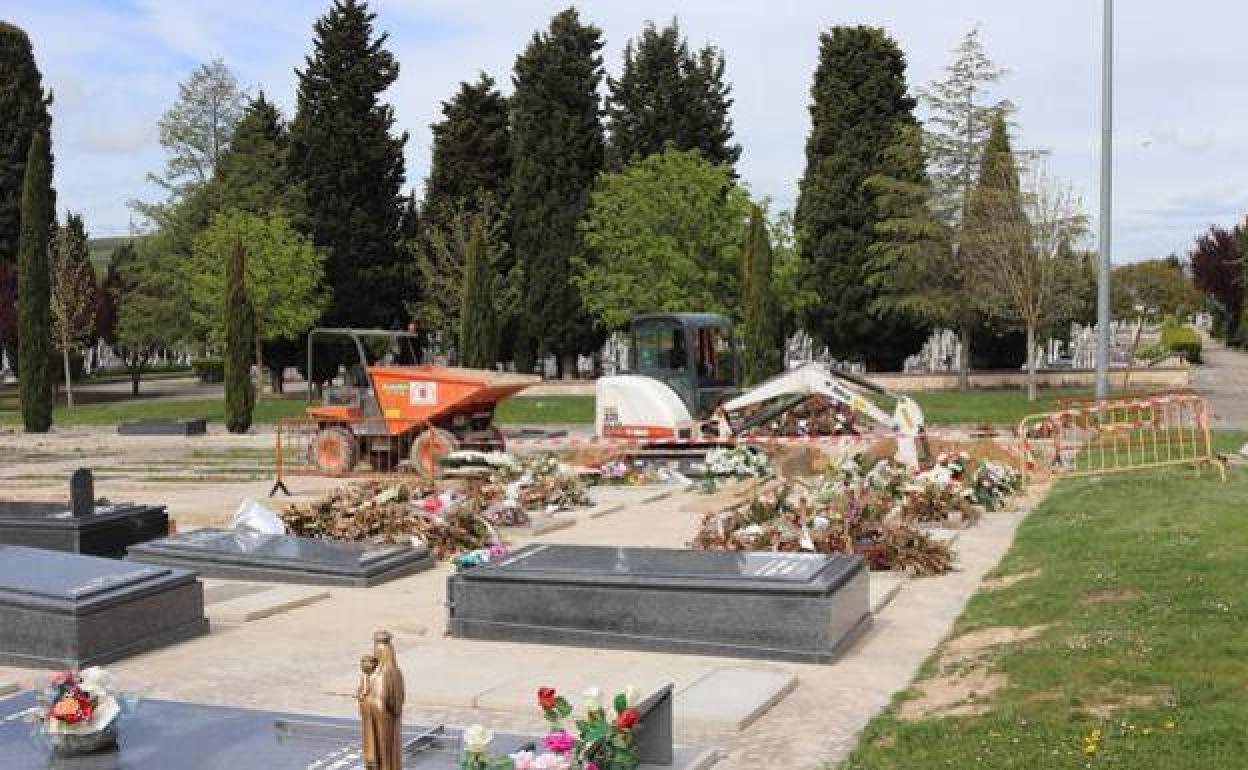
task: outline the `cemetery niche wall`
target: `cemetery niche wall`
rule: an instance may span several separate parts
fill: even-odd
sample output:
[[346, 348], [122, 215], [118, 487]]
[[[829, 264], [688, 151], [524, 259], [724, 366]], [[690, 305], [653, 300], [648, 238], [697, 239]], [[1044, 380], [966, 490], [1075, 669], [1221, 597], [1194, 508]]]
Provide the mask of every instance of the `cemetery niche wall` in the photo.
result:
[[165, 506], [128, 503], [108, 504], [96, 501], [92, 475], [88, 469], [78, 469], [71, 478], [69, 503], [0, 500], [0, 545], [18, 545], [120, 559], [130, 545], [165, 536], [168, 532], [168, 516]]
[[195, 574], [182, 570], [149, 566], [102, 558], [25, 547], [0, 545], [0, 664], [56, 668], [77, 668], [105, 663], [206, 633], [210, 627], [204, 615], [203, 589]]
[[502, 560], [448, 577], [448, 631], [456, 637], [826, 663], [834, 660], [869, 623], [868, 573], [860, 556], [796, 553], [739, 552], [559, 545], [531, 545]]
[[192, 570], [205, 577], [271, 581], [304, 584], [367, 587], [430, 568], [435, 562], [427, 547], [408, 545], [381, 545], [261, 533], [246, 529], [225, 530], [208, 528], [190, 531], [131, 547], [126, 555], [129, 560]]

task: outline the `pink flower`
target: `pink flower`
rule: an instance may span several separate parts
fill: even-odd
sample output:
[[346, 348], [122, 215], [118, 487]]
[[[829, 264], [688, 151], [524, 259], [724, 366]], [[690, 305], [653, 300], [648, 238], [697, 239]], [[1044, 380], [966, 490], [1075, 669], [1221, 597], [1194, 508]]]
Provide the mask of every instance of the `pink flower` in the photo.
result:
[[571, 766], [571, 761], [569, 756], [561, 754], [545, 753], [537, 757], [533, 765], [532, 770], [570, 770]]
[[584, 766], [583, 770], [599, 770], [598, 765], [594, 761], [590, 760]]
[[544, 745], [546, 749], [553, 752], [562, 754], [571, 751], [575, 744], [574, 738], [565, 730], [557, 730], [547, 735], [544, 740]]
[[513, 763], [514, 770], [534, 770], [535, 766], [535, 754], [531, 751], [520, 751], [509, 755]]
[[503, 557], [507, 555], [507, 548], [501, 544], [491, 544], [488, 548], [490, 559], [495, 560]]

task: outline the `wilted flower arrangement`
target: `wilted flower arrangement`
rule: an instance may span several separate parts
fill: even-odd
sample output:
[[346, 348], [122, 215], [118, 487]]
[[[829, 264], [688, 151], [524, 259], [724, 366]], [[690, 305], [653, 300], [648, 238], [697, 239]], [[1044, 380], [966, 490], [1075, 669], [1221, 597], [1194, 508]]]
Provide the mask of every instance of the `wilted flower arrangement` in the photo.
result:
[[1021, 475], [1014, 467], [997, 462], [985, 460], [979, 463], [971, 477], [966, 490], [969, 498], [974, 504], [979, 505], [990, 511], [999, 511], [1008, 498], [1022, 490], [1023, 483]]
[[755, 447], [740, 445], [741, 446], [713, 448], [706, 453], [705, 463], [707, 475], [715, 476], [754, 477], [765, 477], [771, 475], [771, 467], [769, 459], [765, 453]]
[[575, 734], [567, 729], [566, 723], [573, 715], [572, 705], [552, 687], [542, 687], [537, 694], [538, 705], [550, 728], [539, 746], [532, 744], [508, 755], [491, 754], [488, 748], [494, 737], [491, 731], [479, 725], [468, 728], [463, 735], [463, 752], [460, 764], [461, 770], [636, 770], [640, 764], [640, 758], [635, 748], [634, 733], [640, 722], [640, 715], [633, 703], [634, 695], [631, 688], [614, 696], [611, 703], [613, 716], [609, 716], [602, 702], [602, 693], [595, 687], [584, 692], [584, 716], [573, 720]]

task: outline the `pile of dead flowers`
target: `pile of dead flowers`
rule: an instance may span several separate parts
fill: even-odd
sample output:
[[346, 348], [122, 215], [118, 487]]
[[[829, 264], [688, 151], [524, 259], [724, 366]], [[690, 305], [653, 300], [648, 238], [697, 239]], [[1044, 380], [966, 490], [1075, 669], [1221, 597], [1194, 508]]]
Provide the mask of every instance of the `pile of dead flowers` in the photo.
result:
[[917, 575], [943, 574], [952, 568], [954, 556], [947, 542], [931, 537], [928, 527], [964, 526], [975, 521], [984, 509], [995, 510], [1022, 487], [1016, 472], [1006, 466], [986, 461], [978, 463], [969, 473], [970, 458], [965, 455], [943, 455], [929, 468], [916, 472], [893, 460], [875, 460], [859, 453], [834, 464], [823, 477], [812, 480], [775, 480], [759, 485], [751, 501], [705, 516], [691, 545], [696, 548], [725, 550], [786, 551], [862, 554], [873, 569], [897, 569]]
[[[801, 403], [774, 418], [747, 431], [746, 435], [750, 437], [804, 437], [858, 435], [859, 431], [855, 424], [856, 413], [846, 405], [822, 395], [812, 395]], [[760, 411], [768, 405], [764, 404], [743, 411], [743, 418], [747, 423], [754, 417], [754, 413]]]
[[550, 458], [540, 457], [498, 470], [486, 481], [471, 481], [461, 489], [438, 490], [415, 482], [396, 483], [372, 481], [340, 487], [316, 502], [288, 504], [279, 515], [292, 535], [385, 543], [412, 542], [425, 545], [440, 559], [501, 545], [502, 540], [496, 528], [527, 525], [533, 512], [549, 513], [590, 504], [583, 485], [568, 470]]

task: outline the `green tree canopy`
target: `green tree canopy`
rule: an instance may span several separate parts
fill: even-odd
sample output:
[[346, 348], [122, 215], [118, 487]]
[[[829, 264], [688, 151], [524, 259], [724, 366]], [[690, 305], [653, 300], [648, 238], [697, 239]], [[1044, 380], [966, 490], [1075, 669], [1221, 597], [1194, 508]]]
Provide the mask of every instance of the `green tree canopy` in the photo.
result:
[[582, 22], [576, 10], [571, 8], [553, 16], [548, 30], [536, 33], [515, 61], [511, 102], [512, 164], [510, 206], [513, 253], [522, 278], [523, 333], [537, 346], [533, 352], [555, 354], [564, 373], [572, 367], [576, 354], [593, 350], [602, 341], [590, 318], [582, 312], [581, 298], [572, 282], [571, 258], [584, 252], [578, 226], [588, 204], [590, 189], [603, 166], [604, 144], [598, 90], [603, 76], [600, 29]]
[[218, 210], [236, 209], [262, 215], [272, 212], [280, 212], [297, 223], [305, 212], [301, 188], [292, 181], [289, 160], [289, 135], [281, 114], [277, 107], [261, 93], [246, 105], [231, 136], [228, 149], [221, 155], [213, 182]]
[[460, 325], [458, 339], [460, 365], [478, 368], [493, 368], [496, 359], [498, 327], [495, 295], [497, 275], [487, 239], [485, 215], [477, 211], [473, 216], [464, 256], [463, 285], [461, 310], [459, 315]]
[[1127, 318], [1140, 315], [1153, 322], [1158, 322], [1169, 315], [1181, 320], [1200, 310], [1202, 298], [1178, 258], [1173, 256], [1167, 258], [1151, 260], [1114, 267], [1111, 282], [1114, 318]]
[[225, 321], [223, 374], [225, 394], [225, 419], [228, 431], [232, 433], [244, 433], [250, 428], [256, 397], [255, 386], [250, 377], [253, 341], [258, 339], [253, 310], [249, 296], [247, 276], [247, 249], [240, 235], [235, 235], [226, 263], [225, 288], [218, 311]]
[[[17, 263], [21, 223], [22, 189], [28, 153], [34, 133], [50, 123], [49, 108], [51, 97], [45, 94], [29, 38], [22, 29], [8, 22], [0, 21], [0, 117], [0, 178], [0, 263]], [[54, 197], [48, 212], [50, 227], [55, 215]]]
[[389, 35], [373, 31], [374, 15], [363, 0], [334, 0], [331, 9], [314, 24], [313, 52], [298, 75], [297, 110], [290, 130], [292, 174], [305, 193], [310, 233], [315, 244], [326, 254], [325, 276], [333, 297], [324, 320], [329, 325], [389, 328], [402, 322], [403, 302], [415, 289], [409, 263], [399, 246], [406, 133], [394, 135], [394, 109], [379, 98], [398, 79], [399, 63], [385, 46]]
[[50, 146], [49, 127], [46, 122], [31, 138], [26, 161], [22, 192], [21, 225], [18, 259], [18, 315], [20, 372], [19, 379], [23, 424], [27, 432], [46, 432], [52, 426], [53, 394], [51, 387], [52, 335], [50, 312], [50, 252], [49, 209], [52, 204], [52, 160]]
[[[877, 292], [868, 284], [870, 249], [879, 237], [876, 228], [881, 219], [875, 193], [866, 181], [879, 174], [897, 171], [886, 166], [884, 151], [904, 127], [917, 125], [913, 112], [916, 102], [907, 94], [905, 58], [895, 41], [879, 28], [838, 26], [821, 36], [819, 60], [811, 90], [811, 129], [806, 146], [806, 168], [800, 181], [796, 220], [802, 258], [801, 286], [818, 298], [807, 309], [803, 326], [836, 357], [864, 360], [872, 367], [893, 368], [921, 345], [924, 330], [900, 317], [871, 311]], [[923, 178], [912, 176], [903, 182], [920, 183]]]
[[482, 194], [489, 195], [496, 206], [505, 209], [510, 183], [511, 158], [508, 101], [498, 90], [493, 79], [482, 72], [475, 82], [463, 82], [454, 96], [442, 104], [442, 119], [432, 124], [432, 151], [430, 172], [426, 181], [425, 200], [426, 210], [439, 209], [448, 212], [461, 202], [478, 200]]
[[259, 340], [295, 339], [312, 327], [327, 305], [329, 297], [323, 285], [323, 256], [307, 237], [296, 231], [284, 214], [276, 212], [263, 215], [232, 209], [219, 214], [195, 241], [192, 258], [185, 271], [190, 284], [189, 296], [193, 297], [193, 321], [207, 338], [221, 343], [225, 329], [225, 317], [221, 312], [227, 291], [227, 267], [236, 243], [244, 244], [246, 251], [246, 293], [252, 309], [254, 325]]
[[581, 227], [587, 251], [576, 259], [575, 282], [586, 308], [604, 330], [621, 329], [637, 313], [659, 311], [715, 311], [741, 318], [740, 262], [751, 206], [747, 193], [734, 182], [730, 168], [711, 164], [695, 152], [670, 148], [635, 162], [618, 172], [600, 175], [591, 198], [591, 204]]
[[772, 251], [765, 215], [761, 207], [753, 206], [751, 212], [742, 263], [742, 300], [743, 314], [742, 335], [744, 346], [744, 361], [743, 372], [745, 384], [753, 385], [783, 370], [783, 347], [785, 340], [782, 330], [781, 308], [776, 296], [773, 281]]
[[723, 52], [709, 44], [696, 53], [692, 53], [674, 18], [669, 25], [660, 30], [651, 22], [647, 22], [640, 36], [626, 44], [620, 78], [608, 77], [607, 124], [609, 133], [608, 162], [611, 168], [618, 169], [630, 162], [662, 151], [669, 143], [682, 150], [697, 150], [711, 163], [734, 166], [741, 153], [740, 145], [733, 143], [733, 129], [729, 111], [732, 104], [731, 87], [724, 79], [725, 64]]

